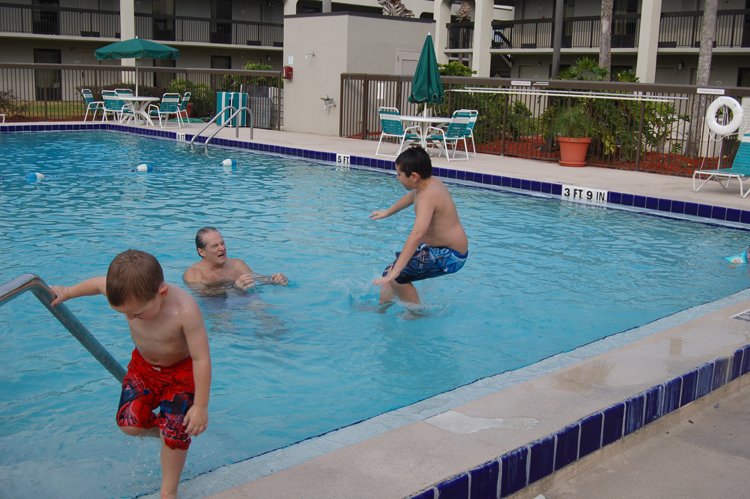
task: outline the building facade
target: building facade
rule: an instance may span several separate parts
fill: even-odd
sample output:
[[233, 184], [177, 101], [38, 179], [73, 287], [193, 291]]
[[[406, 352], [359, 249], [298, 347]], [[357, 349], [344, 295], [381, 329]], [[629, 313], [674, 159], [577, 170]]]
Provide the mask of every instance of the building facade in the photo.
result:
[[[180, 48], [179, 61], [125, 60], [121, 64], [227, 69], [240, 69], [248, 63], [264, 63], [279, 71], [284, 64], [284, 17], [321, 12], [323, 5], [320, 0], [7, 0], [0, 3], [0, 63], [118, 64], [122, 61], [96, 61], [94, 51], [105, 44], [138, 36]], [[461, 0], [403, 0], [416, 19], [434, 20], [434, 41], [440, 63], [458, 60], [473, 68], [478, 76], [500, 76], [524, 79], [549, 79], [552, 70], [555, 0], [469, 0], [470, 21], [457, 16]], [[612, 24], [612, 74], [628, 69], [636, 72], [643, 83], [695, 84], [705, 0], [615, 0]], [[750, 63], [745, 62], [750, 54], [750, 0], [726, 0], [719, 5], [710, 84], [720, 86], [750, 86]], [[601, 34], [601, 2], [597, 0], [564, 0], [561, 57], [562, 67], [584, 57], [598, 59]], [[331, 11], [353, 11], [379, 15], [382, 9], [376, 0], [353, 0], [347, 3], [331, 3]]]

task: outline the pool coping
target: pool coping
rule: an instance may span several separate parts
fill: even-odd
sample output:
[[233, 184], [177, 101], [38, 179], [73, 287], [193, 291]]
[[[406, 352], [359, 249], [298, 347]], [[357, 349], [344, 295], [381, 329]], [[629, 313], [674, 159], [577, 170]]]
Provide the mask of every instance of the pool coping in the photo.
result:
[[[599, 449], [607, 445], [750, 372], [750, 343], [735, 347], [732, 352], [706, 361], [679, 374], [577, 419], [562, 428], [515, 447], [476, 466], [442, 478], [412, 492], [392, 497], [411, 497], [420, 499], [506, 497], [593, 452], [594, 443], [585, 443], [581, 453], [581, 442], [593, 442], [595, 432], [599, 431]], [[750, 224], [750, 211], [711, 205], [608, 191], [607, 203], [665, 214], [694, 216], [711, 221]], [[437, 167], [434, 174], [447, 179], [485, 184], [490, 188], [508, 188], [549, 195], [561, 195], [563, 184], [516, 178], [508, 176]], [[43, 125], [7, 125], [0, 127], [0, 133], [52, 131], [109, 130], [176, 140], [181, 132], [140, 128], [111, 124], [47, 124]], [[336, 162], [338, 154], [222, 138], [216, 138], [212, 142], [218, 146], [280, 154], [314, 160]], [[388, 171], [396, 170], [393, 161], [351, 155], [350, 165]], [[415, 424], [430, 424], [424, 421], [435, 415], [435, 406], [421, 411], [422, 419], [399, 427], [386, 423], [381, 426], [382, 430], [373, 440]], [[308, 440], [326, 440], [332, 454], [356, 445], [335, 443], [337, 431]], [[200, 481], [203, 475], [183, 483], [182, 497], [204, 497], [197, 489], [191, 491], [186, 485]], [[247, 492], [242, 486], [219, 493], [216, 497], [238, 497], [233, 490], [246, 496]], [[533, 374], [531, 380], [516, 384], [512, 388], [539, 381], [540, 377]], [[207, 474], [221, 482], [222, 468]], [[442, 394], [417, 404], [431, 406]], [[266, 475], [250, 483], [268, 482], [273, 475]], [[585, 346], [572, 352], [573, 358], [580, 355]], [[541, 376], [559, 376], [560, 371], [552, 371]], [[203, 490], [208, 493], [217, 491], [213, 486]], [[186, 133], [182, 140], [189, 141], [193, 136]], [[487, 379], [473, 383], [488, 385]], [[750, 308], [750, 302], [742, 302], [744, 307]], [[594, 343], [610, 341], [612, 336]], [[591, 357], [578, 364], [590, 363]], [[377, 424], [377, 417], [367, 421]], [[328, 493], [322, 497], [339, 497]], [[573, 369], [578, 363], [561, 370]], [[268, 453], [285, 452], [286, 448]], [[264, 457], [258, 455], [249, 462]], [[573, 453], [573, 441], [577, 447]], [[616, 349], [600, 354], [606, 355]]]

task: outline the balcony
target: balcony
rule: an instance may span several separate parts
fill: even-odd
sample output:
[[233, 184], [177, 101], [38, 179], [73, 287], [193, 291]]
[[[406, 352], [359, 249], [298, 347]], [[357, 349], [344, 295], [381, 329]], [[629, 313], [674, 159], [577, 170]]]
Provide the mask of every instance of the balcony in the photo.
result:
[[135, 30], [138, 37], [160, 41], [177, 41], [184, 42], [228, 44], [235, 45], [283, 47], [283, 24], [276, 24], [246, 21], [238, 21], [227, 19], [204, 18], [135, 13]]
[[56, 6], [34, 5], [24, 5], [0, 3], [0, 32], [49, 35], [120, 38], [120, 12], [72, 8], [61, 8]]
[[[533, 19], [529, 20], [501, 21], [493, 21], [493, 32], [492, 49], [505, 49], [520, 48], [527, 49], [544, 48], [553, 49], [553, 43], [554, 23], [552, 19]], [[600, 16], [567, 18], [563, 20], [563, 27], [562, 48], [594, 48], [599, 47], [601, 38]], [[640, 17], [637, 13], [613, 16], [612, 27], [612, 48], [636, 48], [640, 26]]]
[[[500, 50], [517, 49], [553, 48], [554, 23], [552, 19], [527, 19], [529, 20], [496, 21], [492, 22], [493, 36], [491, 48]], [[703, 23], [703, 11], [692, 12], [670, 12], [661, 14], [659, 41], [659, 48], [700, 48], [700, 35]], [[715, 37], [715, 47], [722, 48], [750, 47], [750, 9], [742, 10], [720, 10], [717, 14], [717, 25]], [[562, 48], [596, 48], [600, 47], [601, 31], [600, 18], [597, 16], [564, 18]], [[613, 17], [612, 28], [612, 48], [637, 48], [640, 28], [640, 14], [627, 14]], [[469, 47], [460, 46], [458, 38], [452, 34], [461, 30], [469, 33], [473, 32], [473, 23], [449, 24], [449, 49], [471, 48], [471, 41], [461, 41]]]
[[[135, 32], [138, 37], [151, 40], [225, 44], [249, 46], [283, 47], [283, 24], [276, 24], [246, 21], [135, 13]], [[120, 38], [120, 12], [39, 5], [24, 5], [0, 3], [0, 32], [12, 33], [68, 36], [89, 38], [93, 37]]]
[[[703, 21], [703, 12], [678, 12], [662, 13], [661, 18], [659, 38], [659, 48], [699, 48]], [[723, 48], [750, 47], [750, 9], [742, 10], [721, 10], [717, 12], [717, 23], [714, 46]]]

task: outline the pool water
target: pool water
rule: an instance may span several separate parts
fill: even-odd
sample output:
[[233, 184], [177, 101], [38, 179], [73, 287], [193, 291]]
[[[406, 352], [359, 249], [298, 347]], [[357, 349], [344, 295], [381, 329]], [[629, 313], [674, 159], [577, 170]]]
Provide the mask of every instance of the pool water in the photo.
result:
[[[208, 330], [214, 371], [208, 431], [193, 441], [183, 479], [396, 409], [487, 376], [510, 370], [747, 288], [747, 268], [728, 264], [723, 257], [739, 253], [748, 245], [748, 231], [451, 184], [450, 188], [470, 240], [470, 255], [465, 268], [455, 275], [418, 284], [425, 306], [413, 311], [398, 304], [384, 311], [377, 308], [378, 289], [370, 284], [403, 245], [414, 217], [410, 209], [379, 222], [368, 219], [369, 212], [388, 207], [405, 193], [393, 175], [359, 170], [340, 170], [333, 164], [215, 148], [207, 154], [192, 152], [183, 144], [106, 132], [73, 133], [51, 132], [0, 135], [0, 202], [3, 207], [3, 229], [0, 233], [0, 284], [26, 272], [38, 274], [50, 284], [68, 285], [105, 272], [113, 256], [130, 247], [152, 252], [162, 264], [167, 281], [182, 285], [182, 272], [198, 259], [193, 242], [198, 227], [213, 224], [223, 233], [230, 257], [240, 257], [259, 274], [286, 273], [291, 287], [266, 286], [251, 294], [199, 299]], [[158, 443], [123, 436], [114, 423], [120, 388], [114, 380], [28, 292], [0, 309], [0, 486], [4, 498], [43, 496], [80, 498], [132, 497], [159, 488]], [[124, 318], [110, 308], [103, 296], [68, 301], [68, 307], [124, 366], [133, 348]], [[241, 162], [235, 170], [217, 166], [227, 156]], [[35, 171], [48, 176], [41, 182], [27, 183], [24, 176]], [[132, 172], [140, 162], [154, 165], [156, 173]]]

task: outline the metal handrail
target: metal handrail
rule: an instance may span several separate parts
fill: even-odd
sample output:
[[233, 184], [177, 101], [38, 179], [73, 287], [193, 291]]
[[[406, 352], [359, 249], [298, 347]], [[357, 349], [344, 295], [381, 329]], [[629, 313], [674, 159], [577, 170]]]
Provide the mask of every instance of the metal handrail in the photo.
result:
[[31, 291], [52, 314], [92, 355], [98, 361], [122, 384], [126, 371], [118, 361], [108, 352], [67, 307], [64, 303], [53, 306], [51, 304], [55, 295], [43, 279], [33, 274], [24, 274], [0, 286], [0, 306], [6, 304], [27, 291]]
[[[208, 143], [228, 124], [235, 118], [240, 111], [246, 110], [249, 114], [250, 139], [253, 140], [253, 119], [252, 110], [245, 106], [241, 107], [238, 109], [230, 105], [225, 107], [213, 118], [195, 135], [193, 137], [190, 142], [191, 149], [196, 138], [221, 116], [226, 111], [230, 109], [235, 111], [232, 115], [220, 125], [218, 129], [203, 143], [205, 148], [207, 148]], [[236, 126], [236, 138], [239, 138], [239, 126]]]

